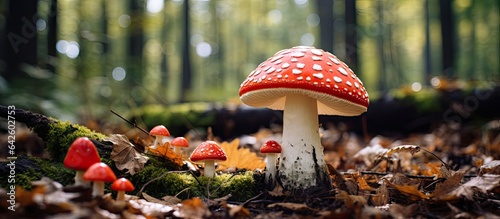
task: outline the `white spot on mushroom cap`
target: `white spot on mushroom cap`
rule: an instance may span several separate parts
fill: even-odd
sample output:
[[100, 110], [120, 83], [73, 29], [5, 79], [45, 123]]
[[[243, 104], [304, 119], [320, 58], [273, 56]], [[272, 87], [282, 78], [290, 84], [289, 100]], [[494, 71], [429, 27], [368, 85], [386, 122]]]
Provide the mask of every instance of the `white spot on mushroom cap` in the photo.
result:
[[297, 68], [304, 68], [305, 66], [305, 64], [303, 63], [297, 63], [296, 67], [297, 65]]
[[316, 56], [312, 56], [312, 60], [315, 61], [320, 61], [323, 59], [320, 57]]
[[293, 58], [289, 61], [294, 62], [298, 62], [298, 59], [297, 58]]
[[294, 57], [300, 58], [301, 57], [305, 56], [306, 55], [302, 52], [296, 51], [294, 52], [292, 52], [291, 56]]
[[279, 60], [283, 58], [285, 56], [283, 55], [279, 55], [272, 57], [270, 61], [272, 62], [276, 62], [274, 61]]
[[323, 70], [322, 69], [321, 65], [317, 64], [314, 64], [312, 68], [315, 70], [319, 71]]
[[325, 76], [321, 73], [314, 73], [313, 76], [319, 79], [321, 79]]
[[352, 83], [350, 81], [346, 81], [346, 83], [348, 86], [352, 86]]
[[299, 80], [302, 80], [303, 78], [304, 77], [300, 76], [295, 79]]
[[337, 70], [342, 74], [346, 76], [348, 76], [347, 72], [346, 71], [343, 67], [339, 67]]
[[292, 73], [295, 74], [300, 74], [303, 72], [301, 70], [297, 69], [292, 69]]
[[273, 67], [271, 67], [267, 69], [266, 72], [268, 74], [269, 74], [275, 71], [275, 68]]
[[285, 69], [291, 66], [290, 65], [289, 63], [283, 63], [282, 66], [283, 69]]
[[321, 50], [317, 49], [311, 49], [311, 53], [318, 56], [322, 56], [323, 54], [323, 52]]
[[340, 64], [340, 61], [338, 59], [331, 57], [328, 58], [334, 63], [338, 65]]
[[333, 77], [333, 78], [335, 82], [340, 83], [342, 82], [342, 79], [340, 77], [336, 76]]

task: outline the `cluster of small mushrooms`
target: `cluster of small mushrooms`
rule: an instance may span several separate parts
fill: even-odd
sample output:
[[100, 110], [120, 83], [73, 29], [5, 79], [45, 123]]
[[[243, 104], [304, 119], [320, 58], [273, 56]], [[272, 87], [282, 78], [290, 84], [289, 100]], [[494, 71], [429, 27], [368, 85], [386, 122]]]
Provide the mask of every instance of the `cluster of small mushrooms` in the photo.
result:
[[[225, 153], [221, 147], [214, 141], [209, 140], [201, 143], [192, 153], [189, 159], [194, 162], [204, 162], [204, 176], [209, 177], [213, 177], [215, 174], [215, 161], [225, 161], [227, 158]], [[157, 125], [150, 131], [150, 135], [155, 136], [155, 140], [153, 144], [152, 148], [156, 149], [161, 143], [162, 147], [168, 141], [167, 137], [171, 136], [168, 130], [165, 126], [161, 125]], [[177, 153], [182, 155], [181, 147], [188, 147], [189, 145], [187, 141], [184, 137], [176, 137], [169, 143], [173, 147], [173, 151]]]
[[124, 202], [124, 196], [125, 192], [132, 191], [135, 189], [132, 183], [128, 179], [124, 178], [117, 179], [116, 176], [109, 166], [102, 162], [95, 146], [89, 138], [85, 137], [79, 137], [71, 144], [64, 160], [64, 165], [65, 167], [76, 171], [75, 181], [75, 185], [80, 185], [89, 186], [92, 181], [93, 187], [92, 195], [96, 197], [104, 195], [104, 183], [109, 182], [113, 182], [111, 189], [118, 192], [116, 202]]

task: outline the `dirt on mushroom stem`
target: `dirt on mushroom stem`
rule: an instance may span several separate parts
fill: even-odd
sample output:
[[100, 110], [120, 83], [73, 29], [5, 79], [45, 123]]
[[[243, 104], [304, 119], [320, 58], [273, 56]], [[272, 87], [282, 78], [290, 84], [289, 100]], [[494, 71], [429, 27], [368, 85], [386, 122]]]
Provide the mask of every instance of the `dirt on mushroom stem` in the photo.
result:
[[312, 191], [329, 189], [333, 189], [330, 177], [329, 177], [326, 163], [324, 159], [323, 148], [320, 141], [318, 124], [317, 100], [304, 95], [289, 95], [286, 99], [284, 114], [283, 145], [278, 171], [278, 177], [284, 189], [291, 191], [297, 195], [310, 193]]

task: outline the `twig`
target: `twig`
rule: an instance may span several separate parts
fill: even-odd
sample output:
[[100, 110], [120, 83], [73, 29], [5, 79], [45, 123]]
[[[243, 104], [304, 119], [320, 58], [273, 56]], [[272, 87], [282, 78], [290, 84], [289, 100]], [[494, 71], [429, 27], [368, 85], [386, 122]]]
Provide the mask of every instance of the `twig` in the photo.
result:
[[111, 109], [110, 108], [110, 112], [111, 112], [123, 120], [130, 124], [136, 128], [140, 130], [148, 135], [150, 135], [149, 132], [140, 127], [136, 125], [137, 124], [126, 119]]

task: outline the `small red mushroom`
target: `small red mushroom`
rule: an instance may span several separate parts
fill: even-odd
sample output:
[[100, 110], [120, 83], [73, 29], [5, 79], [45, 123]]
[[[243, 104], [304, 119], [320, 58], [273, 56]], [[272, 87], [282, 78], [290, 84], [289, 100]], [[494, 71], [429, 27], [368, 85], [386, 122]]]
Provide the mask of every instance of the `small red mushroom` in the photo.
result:
[[175, 137], [170, 143], [170, 144], [173, 148], [173, 151], [179, 154], [182, 154], [181, 148], [184, 147], [189, 147], [188, 141], [183, 137]]
[[85, 137], [79, 137], [69, 146], [68, 152], [64, 160], [64, 166], [69, 169], [76, 170], [75, 181], [75, 185], [81, 185], [79, 184], [89, 185], [89, 183], [84, 181], [82, 177], [85, 171], [92, 165], [100, 162], [100, 157], [95, 146], [89, 138]]
[[262, 146], [261, 145], [260, 152], [266, 155], [266, 163], [265, 180], [265, 184], [270, 185], [274, 184], [274, 182], [276, 175], [276, 162], [278, 154], [281, 153], [282, 149], [281, 145], [277, 142], [273, 140], [268, 140]]
[[157, 149], [157, 148], [159, 144], [162, 145], [167, 141], [167, 138], [165, 138], [170, 136], [170, 134], [168, 130], [165, 126], [161, 125], [157, 125], [151, 130], [149, 134], [155, 137], [155, 140], [152, 147], [153, 149]]
[[85, 172], [83, 176], [83, 179], [88, 181], [92, 181], [94, 183], [93, 186], [93, 196], [102, 196], [104, 193], [104, 183], [107, 182], [113, 182], [116, 180], [116, 176], [109, 166], [104, 163], [100, 162], [101, 163], [96, 163], [89, 167]]
[[222, 149], [215, 141], [205, 141], [200, 144], [192, 153], [190, 157], [191, 161], [195, 162], [200, 161], [204, 161], [204, 176], [209, 177], [213, 177], [215, 174], [215, 160], [224, 161], [227, 159], [225, 152]]
[[120, 178], [113, 182], [112, 186], [111, 184], [111, 189], [115, 191], [117, 191], [117, 195], [116, 200], [118, 202], [124, 202], [125, 198], [125, 192], [129, 192], [134, 190], [135, 188], [131, 182], [128, 179], [124, 178]]

